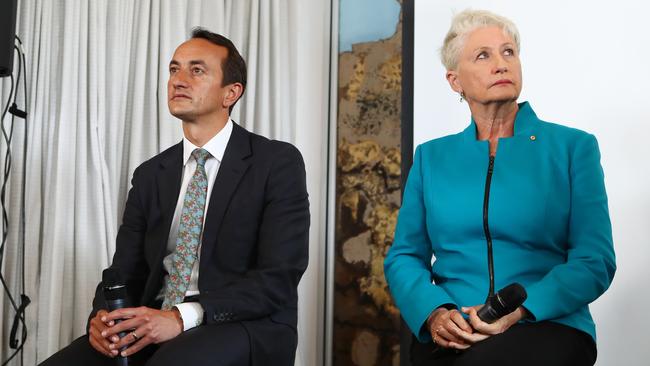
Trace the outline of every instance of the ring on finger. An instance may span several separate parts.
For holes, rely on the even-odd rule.
[[[130,333],[133,337],[135,342],[136,341],[137,341],[141,338],[136,334],[135,330]]]
[[[442,326],[440,326],[436,328],[434,332],[434,336],[433,339],[434,343],[438,343],[437,340],[438,335],[439,337],[439,333],[442,329]]]

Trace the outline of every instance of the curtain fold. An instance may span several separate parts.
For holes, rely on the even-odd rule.
[[[322,157],[327,129],[325,115],[312,127],[321,131],[321,141],[296,141],[295,73],[297,40],[290,25],[297,22],[289,16],[300,16],[298,0],[59,0],[49,1],[21,0],[18,8],[17,31],[27,55],[28,120],[16,120],[12,147],[13,166],[5,204],[9,211],[9,236],[2,269],[15,296],[20,286],[20,254],[17,250],[20,237],[21,198],[25,196],[26,293],[32,298],[26,317],[29,335],[25,350],[25,365],[35,365],[84,332],[96,285],[101,277],[101,270],[109,264],[115,249],[115,237],[121,218],[132,172],[140,163],[179,141],[182,136],[181,123],[167,112],[166,87],[169,61],[176,47],[188,37],[192,27],[202,26],[231,38],[247,61],[249,73],[247,90],[231,117],[250,130],[268,137],[298,144],[307,156]],[[14,351],[7,347],[14,312],[3,295],[0,302],[0,360],[4,360]],[[307,160],[312,210],[319,210],[325,190],[321,180],[324,164],[318,163],[313,171]],[[318,330],[299,330],[302,344],[308,345],[309,355],[299,349],[296,364],[311,365]],[[0,99],[5,100],[9,92],[8,78],[3,78]],[[321,239],[321,225],[317,222],[312,224],[312,238]],[[301,310],[301,317],[318,317],[314,310]],[[309,288],[317,285],[322,277],[311,274]],[[301,302],[316,303],[313,289]],[[0,141],[0,165],[4,163],[5,141]],[[323,93],[316,96],[312,103],[327,103]],[[26,122],[27,126],[27,152],[23,153]],[[20,88],[18,106],[26,105]],[[10,118],[5,118],[5,125],[10,127]],[[328,43],[323,42],[323,50],[327,51]]]

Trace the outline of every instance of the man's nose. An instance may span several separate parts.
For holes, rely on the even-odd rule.
[[[188,86],[187,77],[186,73],[183,73],[185,72],[179,70],[170,77],[170,79],[171,83],[174,88],[185,88]]]

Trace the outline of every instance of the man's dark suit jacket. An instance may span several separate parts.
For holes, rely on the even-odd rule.
[[[273,359],[273,365],[293,365],[297,340],[297,287],[308,261],[309,204],[306,189],[304,162],[298,150],[288,143],[273,141],[251,133],[235,123],[212,190],[205,220],[199,267],[199,300],[205,311],[204,324],[241,322],[249,334],[252,365],[262,365]],[[140,165],[134,172],[121,226],[118,231],[116,249],[112,265],[119,270],[125,280],[132,303],[139,306],[160,307],[156,297],[160,293],[166,273],[163,266],[171,223],[181,187],[183,146],[181,142]],[[101,282],[97,288],[91,319],[97,311],[106,308]]]

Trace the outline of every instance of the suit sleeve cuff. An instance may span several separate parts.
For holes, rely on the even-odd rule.
[[[204,311],[200,303],[196,302],[188,302],[184,303],[180,303],[175,306],[178,310],[182,319],[183,323],[183,331],[186,331],[202,324]]]

